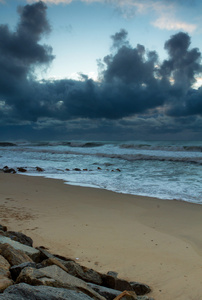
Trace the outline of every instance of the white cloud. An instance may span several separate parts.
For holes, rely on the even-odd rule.
[[[170,18],[170,16],[161,16],[161,17],[156,20],[157,21],[152,22],[152,25],[160,29],[173,30],[182,30],[186,31],[190,33],[194,31],[195,31],[197,26],[195,24],[185,23],[187,22],[182,22],[178,20],[173,20],[175,19]]]

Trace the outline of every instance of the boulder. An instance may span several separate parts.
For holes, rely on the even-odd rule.
[[[13,284],[13,281],[8,277],[10,277],[10,273],[9,271],[10,265],[9,263],[4,257],[0,255],[0,292],[2,292],[9,286]]]
[[[89,282],[97,284],[102,284],[102,279],[100,274],[92,269],[91,269],[81,266],[77,263],[73,261],[68,261],[63,263],[67,270],[70,275],[71,273],[71,275],[79,278],[87,282]]]
[[[122,293],[115,298],[113,299],[116,300],[137,300],[137,296],[135,292],[133,291],[123,291]]]
[[[87,285],[84,281],[73,276],[67,273],[62,269],[56,265],[52,265],[54,266],[51,266],[39,269],[35,269],[30,267],[24,268],[21,272],[16,281],[16,283],[20,283],[24,282],[33,285],[42,285],[56,287],[61,288],[74,289],[82,292],[88,295],[94,299],[100,300],[104,300],[104,298],[89,287]]]
[[[92,283],[88,283],[88,286],[91,287],[91,288],[102,296],[106,298],[108,300],[112,300],[120,294],[122,292],[112,289],[108,288],[98,285]]]
[[[20,172],[27,172],[27,170],[26,169],[22,167],[18,167],[17,170]]]
[[[72,290],[68,290],[63,288],[58,288],[46,286],[31,286],[25,283],[21,283],[8,287],[0,297],[1,300],[37,300],[59,300],[57,299],[64,300],[92,300],[92,298],[85,294],[79,291]]]
[[[0,293],[1,293],[11,285],[15,284],[14,283],[12,280],[6,277],[2,277],[1,279],[0,277]]]
[[[32,262],[25,262],[19,265],[15,265],[10,268],[10,273],[13,280],[16,281],[17,277],[18,277],[22,270],[23,269],[27,267],[37,268],[36,267],[36,263]]]
[[[77,171],[81,171],[81,169],[79,168],[75,168],[72,170]]]
[[[0,249],[2,244],[8,244],[14,248],[15,250],[19,250],[26,254],[27,255],[33,260],[36,262],[40,261],[39,260],[40,255],[40,251],[32,247],[30,247],[26,245],[22,244],[7,237],[3,236],[0,235]],[[14,263],[13,265],[17,265],[26,261],[22,261],[18,263]]]
[[[9,268],[10,270],[10,265],[8,261],[1,255],[0,256],[0,278],[5,277],[9,277],[10,275]]]
[[[41,172],[43,172],[45,170],[43,169],[42,168],[37,166],[36,169],[36,171]]]
[[[32,262],[32,259],[26,254],[22,251],[21,250],[17,250],[8,244],[1,244],[0,247],[0,252],[3,257],[9,262],[11,266],[16,265],[18,265],[25,262]]]
[[[147,294],[151,292],[151,288],[148,285],[137,282],[130,282],[131,286],[132,286],[134,291],[135,291],[137,295],[143,295]]]
[[[20,232],[10,231],[8,231],[3,234],[13,240],[17,241],[22,244],[32,247],[33,245],[33,240],[31,238]]]
[[[7,227],[2,225],[0,225],[0,230],[4,232],[7,231]]]
[[[116,278],[116,277],[105,274],[101,274],[102,281],[102,285],[109,288],[121,291],[121,292],[125,290],[129,291],[133,291],[133,289],[129,282],[123,279]]]
[[[8,168],[7,166],[3,168],[3,172],[6,173],[10,173],[15,174],[16,173],[15,169],[11,168]]]
[[[109,271],[108,270],[107,275],[109,275],[116,278],[118,277],[118,273],[113,271]]]

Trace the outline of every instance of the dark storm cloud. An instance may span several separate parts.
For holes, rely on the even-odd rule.
[[[36,65],[45,64],[49,63],[53,60],[52,49],[50,46],[45,45],[41,45],[38,43],[43,35],[49,32],[50,28],[46,16],[46,6],[42,2],[38,2],[32,5],[27,5],[18,9],[20,19],[14,32],[10,31],[8,25],[0,25],[0,97],[5,96],[7,101],[15,106],[17,105],[15,96],[13,99],[13,94],[24,94],[23,90],[27,83],[28,78],[31,74],[32,68]]]
[[[99,61],[100,71],[100,82],[95,82],[84,74],[81,75],[81,81],[71,80],[58,80],[38,82],[34,77],[33,71],[35,67],[51,63],[54,57],[50,46],[40,44],[41,37],[51,31],[46,15],[46,6],[41,1],[34,4],[19,8],[20,19],[16,27],[16,31],[12,32],[7,25],[0,25],[0,116],[1,124],[8,124],[12,129],[16,123],[32,134],[34,129],[38,128],[42,132],[47,134],[48,129],[58,136],[65,132],[76,136],[84,132],[90,136],[95,136],[99,134],[122,134],[129,137],[128,131],[136,132],[136,137],[147,132],[150,136],[155,133],[160,136],[164,133],[183,132],[189,126],[193,128],[199,124],[202,113],[202,89],[192,89],[196,76],[202,72],[201,54],[197,48],[191,49],[191,41],[189,35],[181,32],[172,36],[165,44],[165,49],[168,54],[168,58],[160,64],[157,52],[148,50],[142,45],[138,44],[134,47],[128,42],[128,33],[123,29],[111,36],[112,42],[112,52]]]

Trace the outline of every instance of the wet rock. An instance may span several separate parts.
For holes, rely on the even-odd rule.
[[[42,168],[37,166],[36,169],[36,171],[41,172],[43,172],[45,170],[43,169]]]
[[[84,281],[73,276],[67,273],[59,267],[55,265],[47,267],[38,270],[33,268],[28,267],[23,269],[15,282],[18,283],[24,282],[33,285],[42,285],[56,287],[60,288],[75,289],[79,291],[81,291],[88,295],[94,299],[100,300],[104,300],[105,299],[89,287],[87,285]]]
[[[15,174],[16,173],[15,169],[11,168],[10,168],[7,166],[6,165],[3,169],[3,172],[6,173],[10,173]]]
[[[81,169],[77,168],[72,169],[75,171],[81,171]]]
[[[31,238],[20,232],[11,231],[7,231],[5,234],[5,236],[9,237],[9,238],[18,242],[25,245],[32,247],[33,245],[33,240]]]
[[[8,244],[16,250],[20,250],[21,251],[25,254],[29,256],[31,258],[31,262],[33,259],[33,261],[38,262],[40,254],[39,250],[36,249],[20,243],[9,238],[4,236],[0,236],[0,247],[2,247],[2,244]],[[17,265],[26,261],[19,261],[21,262],[14,263],[11,265]]]
[[[92,298],[82,292],[73,290],[70,290],[62,288],[58,288],[46,286],[31,286],[25,283],[21,283],[12,286],[6,289],[2,295],[0,295],[0,299],[3,300],[57,300],[92,300]]]
[[[17,170],[20,172],[27,172],[27,170],[26,169],[22,167],[18,167]]]
[[[23,251],[15,249],[11,245],[7,244],[1,244],[0,247],[0,252],[3,257],[9,262],[11,266],[16,265],[18,265],[25,262],[32,262],[32,259],[26,254]]]
[[[21,272],[24,268],[29,267],[36,268],[36,264],[33,262],[26,262],[24,263],[23,263],[19,265],[15,265],[10,268],[10,273],[13,280],[16,281],[17,278]]]
[[[97,170],[103,170],[99,167],[97,167]]]
[[[148,285],[137,282],[130,282],[131,286],[132,286],[134,291],[135,291],[137,295],[143,295],[147,294],[151,292],[151,288]]]
[[[64,170],[69,171],[71,170],[67,168]]]

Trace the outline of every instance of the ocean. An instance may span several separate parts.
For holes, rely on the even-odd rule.
[[[173,141],[136,141],[118,142],[90,141],[32,142],[22,141],[20,142],[0,142],[0,169],[7,165],[8,167],[16,169],[19,167],[23,167],[27,169],[26,175],[39,176],[64,180],[67,184],[92,187],[110,190],[115,192],[155,197],[162,199],[174,200],[180,200],[195,203],[202,204],[202,141],[191,142]],[[43,173],[36,170],[37,166],[44,169]]]

